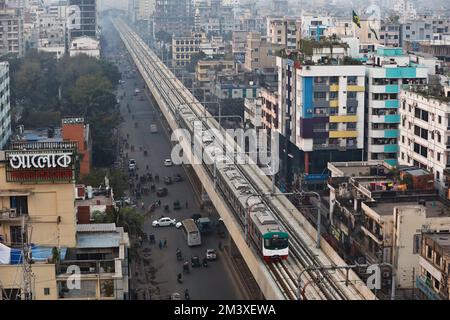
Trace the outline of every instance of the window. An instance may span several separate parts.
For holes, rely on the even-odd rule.
[[[50,288],[44,288],[44,295],[50,295]]]
[[[357,76],[349,76],[347,79],[348,86],[349,85],[357,85]]]
[[[347,98],[350,99],[356,99],[357,97],[357,92],[348,92],[347,94]]]
[[[314,100],[325,100],[326,98],[326,92],[314,92]]]
[[[441,160],[441,153],[438,152],[437,155],[437,161],[440,162]]]
[[[20,245],[23,243],[22,239],[22,235],[21,226],[10,226],[10,241],[12,245]]]
[[[442,117],[440,116],[438,116],[438,122],[440,125],[442,121]]]
[[[27,214],[28,214],[28,207],[27,200],[27,196],[11,196],[10,199],[10,208],[15,208],[18,215]]]

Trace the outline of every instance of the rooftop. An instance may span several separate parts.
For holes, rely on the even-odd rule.
[[[410,85],[410,86],[406,85],[402,86],[402,90],[420,95],[421,96],[428,99],[434,99],[444,103],[450,103],[450,96],[445,96],[445,90],[443,86],[439,84],[435,85],[431,85],[429,84],[427,85],[416,85],[414,86]]]
[[[431,234],[427,234],[424,236],[431,239],[436,243],[444,250],[449,253],[450,253],[450,233],[429,233]]]
[[[377,213],[382,216],[386,216],[393,215],[394,207],[417,206],[421,206],[418,201],[422,196],[418,195],[416,196],[417,200],[413,202],[410,196],[409,200],[402,201],[400,198],[394,199],[383,199],[383,201],[378,201],[375,203],[365,203],[370,207]],[[446,217],[450,217],[450,209],[448,205],[440,200],[437,196],[432,198],[429,198],[429,200],[425,202],[426,214],[426,218]]]

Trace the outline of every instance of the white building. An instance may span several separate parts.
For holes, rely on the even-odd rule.
[[[3,149],[7,143],[11,135],[11,125],[10,102],[10,87],[9,66],[9,62],[0,62],[0,149]]]
[[[367,88],[366,123],[367,126],[365,151],[367,155],[367,160],[383,160],[392,165],[396,165],[398,156],[398,145],[400,116],[399,111],[399,96],[400,90],[403,85],[416,84],[423,84],[427,82],[428,74],[428,67],[413,64],[409,56],[404,54],[402,48],[379,48],[367,68],[367,80],[368,84]]]
[[[426,169],[434,173],[436,185],[442,195],[447,187],[448,189],[448,182],[445,177],[445,170],[450,167],[450,150],[449,152],[450,138],[449,122],[450,114],[450,104],[449,99],[442,99],[442,97],[428,95],[428,91],[418,91],[413,88],[401,90],[400,99],[401,106],[400,111],[401,123],[400,127],[399,156],[399,164],[412,165]]]
[[[76,55],[83,54],[99,59],[100,57],[100,44],[99,40],[86,36],[82,36],[84,37],[79,37],[72,40],[70,44],[69,53],[71,57]]]
[[[13,54],[22,57],[25,53],[24,22],[23,17],[20,13],[19,9],[2,8],[0,3],[0,55]]]

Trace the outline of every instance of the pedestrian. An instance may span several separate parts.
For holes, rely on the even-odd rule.
[[[164,244],[163,245],[165,249],[167,246],[167,241],[168,240],[164,239]]]
[[[186,210],[188,207],[188,201],[186,201],[185,206],[186,204]]]
[[[219,250],[222,251],[222,243],[223,242],[219,241]]]
[[[161,251],[163,245],[162,240],[159,241],[159,247]]]
[[[144,210],[145,206],[144,201],[143,202],[142,200],[141,205],[142,210]]]

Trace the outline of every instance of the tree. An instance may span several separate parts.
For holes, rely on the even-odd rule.
[[[93,218],[96,223],[115,223],[119,227],[123,227],[125,231],[134,236],[139,236],[143,234],[142,228],[144,221],[144,216],[140,213],[134,208],[128,207],[123,207],[125,208],[115,209],[110,212],[100,212],[98,211],[93,213]]]

